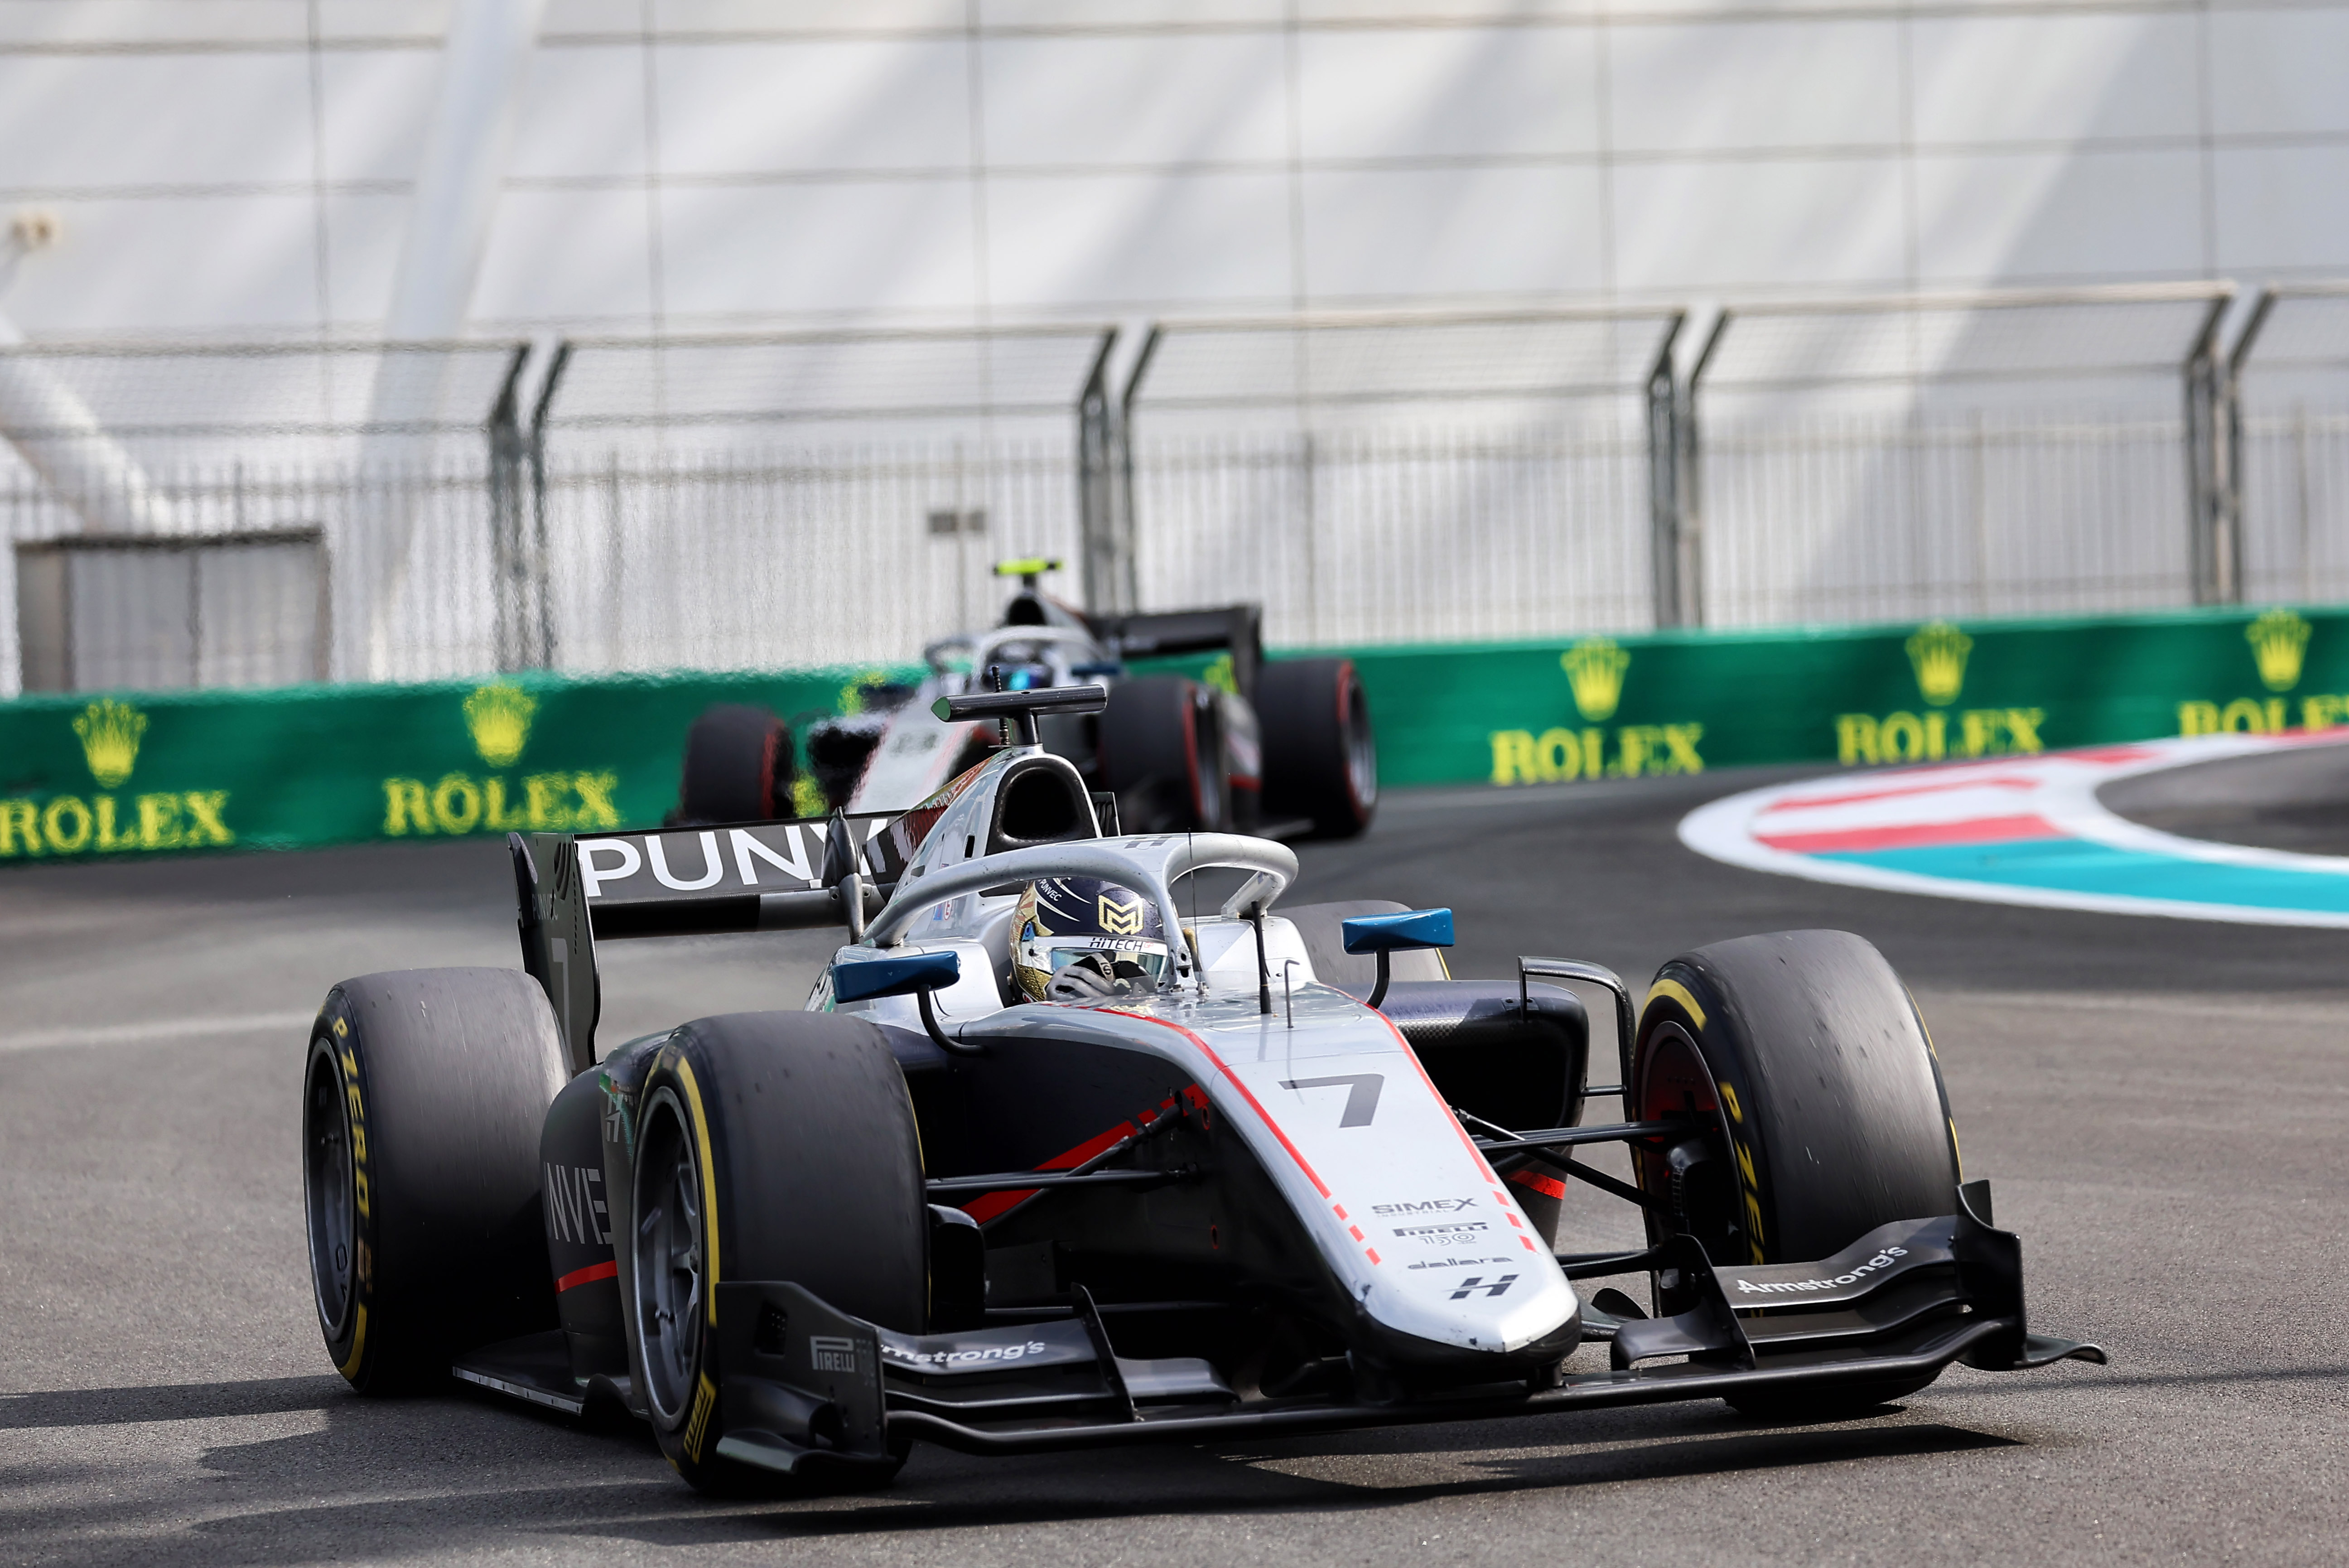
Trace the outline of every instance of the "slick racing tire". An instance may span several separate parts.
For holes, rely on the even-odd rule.
[[[315,1300],[328,1354],[344,1377],[362,1394],[395,1393],[438,1386],[456,1352],[557,1325],[543,1227],[538,1157],[543,1116],[566,1076],[554,1018],[543,991],[521,971],[469,968],[385,972],[346,981],[329,992],[311,1034],[304,1088],[305,1200]]]
[[[780,720],[761,707],[723,703],[708,709],[695,720],[687,738],[677,819],[681,823],[719,823],[761,821],[792,815],[793,755],[791,734]]]
[[[1913,1001],[1890,966],[1868,941],[1847,932],[1810,929],[1737,939],[1686,952],[1661,968],[1638,1024],[1626,1096],[1630,1120],[1692,1116],[1698,1131],[1674,1148],[1638,1147],[1634,1160],[1641,1190],[1671,1216],[1647,1215],[1651,1242],[1677,1231],[1695,1236],[1715,1264],[1778,1263],[1827,1258],[1879,1224],[1951,1213],[1961,1176],[1956,1138],[1937,1058]],[[1900,1397],[1930,1378],[1730,1401],[1745,1413],[1769,1417],[1825,1418]],[[1659,1310],[1682,1310],[1661,1291]]]
[[[1255,701],[1262,733],[1264,811],[1268,820],[1309,819],[1316,837],[1342,838],[1358,836],[1369,826],[1378,798],[1376,746],[1366,698],[1352,660],[1345,659],[1302,659],[1268,662],[1258,673]]]
[[[1122,680],[1112,687],[1100,722],[1099,753],[1102,783],[1117,795],[1121,826],[1127,834],[1221,830],[1229,821],[1229,784],[1213,691],[1195,682],[1177,677],[1157,676]]]
[[[791,1484],[772,1473],[720,1457],[730,1411],[717,1394],[728,1376],[715,1336],[718,1282],[793,1282],[845,1314],[904,1333],[925,1331],[927,1291],[927,1211],[918,1137],[905,1080],[879,1031],[864,1021],[825,1013],[776,1012],[709,1017],[681,1026],[660,1050],[641,1090],[633,1203],[634,1239],[624,1264],[632,1368],[663,1453],[695,1489],[726,1494],[770,1492]],[[893,1465],[814,1478],[870,1485],[895,1473]]]

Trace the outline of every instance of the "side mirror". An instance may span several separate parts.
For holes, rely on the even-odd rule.
[[[926,999],[932,991],[951,986],[959,981],[959,957],[953,951],[939,951],[835,963],[832,971],[833,995],[839,1002],[858,1002],[880,997],[919,993]]]
[[[984,1049],[949,1035],[938,1025],[931,997],[935,991],[954,985],[959,980],[960,961],[957,953],[949,950],[833,963],[831,971],[834,999],[839,1002],[859,1002],[885,996],[916,994],[923,1025],[934,1044],[951,1054],[978,1055]]]
[[[1390,983],[1390,956],[1393,951],[1448,948],[1454,945],[1453,911],[1447,908],[1359,917],[1341,922],[1341,944],[1347,954],[1374,953],[1377,961],[1377,979],[1366,1005],[1375,1009],[1382,1003]]]

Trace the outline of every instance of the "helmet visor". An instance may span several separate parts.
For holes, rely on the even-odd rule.
[[[1050,972],[1055,973],[1081,959],[1094,958],[1112,966],[1123,963],[1138,965],[1154,985],[1163,984],[1168,956],[1163,949],[1130,947],[1116,949],[1098,946],[1069,946],[1048,949]]]

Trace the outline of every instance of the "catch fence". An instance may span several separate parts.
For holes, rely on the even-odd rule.
[[[41,346],[0,351],[0,691],[274,683],[305,679],[410,680],[533,667],[585,672],[902,662],[926,642],[991,618],[1003,591],[988,568],[1005,556],[1061,558],[1055,590],[1105,608],[1259,600],[1269,641],[1292,647],[1502,640],[1654,628],[2090,613],[2235,598],[2349,598],[2349,291],[2272,290],[2221,355],[2222,285],[1732,308],[1342,316],[1168,323],[1140,335],[1085,325],[974,333],[840,332],[453,346]]]

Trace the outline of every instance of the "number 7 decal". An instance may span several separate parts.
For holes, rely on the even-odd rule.
[[[1350,1091],[1339,1125],[1342,1128],[1371,1125],[1382,1087],[1383,1075],[1362,1074],[1298,1080],[1281,1081],[1280,1086],[1293,1091],[1321,1087],[1346,1086]]]

